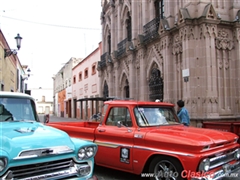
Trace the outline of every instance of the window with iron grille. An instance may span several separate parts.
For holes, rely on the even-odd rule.
[[[110,56],[111,53],[111,34],[109,32],[108,39],[108,52]]]
[[[125,93],[125,97],[128,98],[130,98],[129,88],[129,84],[127,78],[126,80],[126,84],[124,88]]]
[[[104,97],[108,97],[109,95],[108,86],[106,80],[104,83],[103,96]]]
[[[132,40],[132,32],[131,28],[132,24],[131,25],[132,21],[131,23],[131,17],[128,11],[127,27],[127,40],[130,41]]]
[[[161,72],[156,68],[152,68],[150,76],[149,85],[149,90],[150,90],[149,94],[149,98],[151,101],[155,101],[156,99],[160,99],[158,100],[163,101],[163,80],[161,76]]]
[[[163,19],[164,17],[164,0],[156,0],[154,4],[155,5],[155,9],[156,17],[160,19]]]

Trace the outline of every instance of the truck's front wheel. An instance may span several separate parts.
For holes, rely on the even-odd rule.
[[[150,180],[183,180],[183,178],[181,176],[181,174],[183,170],[182,166],[176,159],[169,157],[164,157],[158,156],[160,157],[155,157],[151,162],[149,166],[149,172],[155,177],[151,177]]]

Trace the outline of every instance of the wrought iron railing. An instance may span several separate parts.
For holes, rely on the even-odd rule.
[[[101,54],[101,59],[98,63],[98,67],[101,69],[105,67],[106,67],[107,58],[109,54],[107,51],[106,54],[105,52],[102,56]]]
[[[121,58],[122,56],[126,54],[126,50],[127,38],[125,38],[125,39],[121,41],[121,42],[117,44],[117,49],[118,47],[117,52],[117,58]]]
[[[158,37],[159,37],[158,31],[159,27],[160,18],[158,17],[155,18],[143,26],[144,31],[143,38],[143,43],[147,43],[153,40]]]

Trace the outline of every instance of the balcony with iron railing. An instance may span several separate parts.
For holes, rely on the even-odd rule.
[[[109,53],[108,52],[104,53],[102,56],[101,54],[101,59],[102,60],[98,61],[98,68],[100,69],[104,69],[102,68],[106,67],[107,64],[106,64],[108,56],[109,56]]]
[[[150,42],[158,37],[159,37],[158,29],[159,29],[160,18],[158,17],[155,18],[143,26],[144,33],[143,36],[143,43],[146,44]]]
[[[121,41],[121,42],[117,44],[117,51],[116,55],[118,59],[122,57],[126,54],[126,49],[127,43],[128,41],[126,37],[125,39]]]

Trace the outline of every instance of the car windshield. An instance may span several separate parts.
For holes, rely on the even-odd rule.
[[[180,124],[178,119],[173,108],[163,107],[149,107],[143,106],[141,107],[136,107],[134,110],[135,117],[137,121],[137,124],[142,127],[147,126],[154,126],[165,125]]]
[[[24,98],[6,97],[0,97],[0,122],[7,121],[19,121],[26,120],[35,121],[39,121],[38,118],[37,114],[36,114],[34,101],[33,101],[30,99]]]

